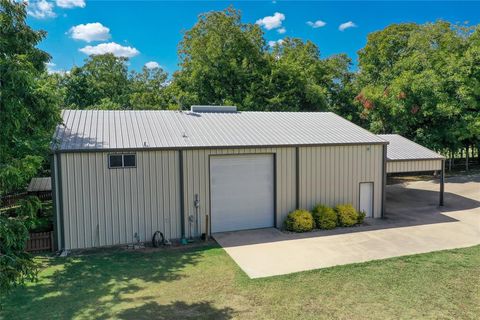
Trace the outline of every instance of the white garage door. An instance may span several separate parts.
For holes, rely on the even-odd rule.
[[[233,156],[212,156],[210,160],[211,195],[211,224],[212,232],[219,232],[259,228],[272,227],[274,223],[274,164],[273,155],[237,155]]]

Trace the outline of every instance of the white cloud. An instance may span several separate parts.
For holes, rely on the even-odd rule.
[[[268,43],[269,47],[273,48],[274,47],[277,45],[283,45],[281,44],[285,41],[282,39],[278,39],[280,40],[272,41],[268,41]]]
[[[77,7],[84,8],[86,5],[85,0],[56,0],[56,4],[58,7],[65,8],[73,8]]]
[[[50,62],[46,62],[48,63],[45,63],[47,70],[47,71],[49,74],[57,72],[54,69],[54,68],[56,65],[57,64]]]
[[[110,38],[110,29],[104,26],[98,22],[93,23],[81,24],[70,28],[67,34],[70,34],[71,38],[79,40],[83,40],[87,42],[96,41],[102,41],[106,40]]]
[[[35,1],[27,2],[28,4],[27,11],[28,15],[29,15],[35,18],[41,19],[52,18],[56,16],[55,12],[53,12],[53,7],[54,7],[53,3],[49,2],[45,0],[38,0],[40,1]]]
[[[118,57],[125,57],[130,58],[135,56],[141,53],[137,49],[129,46],[123,46],[118,44],[114,42],[108,43],[102,43],[95,46],[87,46],[78,50],[88,55],[98,55],[102,54],[111,53]]]
[[[274,29],[279,28],[282,26],[282,21],[285,20],[285,15],[281,13],[277,12],[275,12],[273,16],[267,16],[263,18],[256,21],[256,25],[257,24],[266,28],[264,29],[270,30]]]
[[[149,61],[151,62],[147,62],[145,65],[146,68],[151,69],[160,68],[160,66],[157,62],[153,61]]]
[[[313,21],[308,21],[307,24],[308,25],[312,27],[313,28],[320,28],[325,26],[326,24],[327,23],[321,20],[319,20],[312,22]]]
[[[343,31],[349,28],[357,27],[357,26],[354,22],[350,21],[340,24],[338,29],[341,31]]]
[[[283,34],[286,33],[286,28],[282,27],[282,28],[277,29],[277,31],[279,34]]]
[[[70,72],[68,69],[67,71],[63,70],[47,70],[48,74],[54,74],[65,75],[69,75],[70,73]]]
[[[59,70],[55,69],[56,64],[51,62],[48,62],[44,64],[46,65],[48,74],[60,74],[62,75],[69,74],[69,71]]]

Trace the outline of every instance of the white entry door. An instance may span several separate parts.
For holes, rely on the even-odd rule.
[[[360,183],[360,211],[364,211],[366,213],[366,217],[373,217],[373,183],[369,182],[365,183]]]
[[[227,156],[211,156],[210,161],[211,213],[211,224],[212,232],[219,232],[250,229],[270,227],[274,226],[274,162],[273,155],[231,155]]]

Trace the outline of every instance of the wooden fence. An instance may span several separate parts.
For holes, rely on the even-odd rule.
[[[52,198],[52,191],[43,191],[41,192],[25,192],[16,194],[8,195],[1,197],[1,206],[4,207],[10,207],[15,205],[18,201],[23,199],[29,196],[36,196],[42,201],[51,200]]]
[[[27,239],[26,251],[30,252],[49,251],[54,251],[54,242],[53,237],[54,239],[54,235],[53,231],[48,231],[50,232],[44,232],[30,233],[30,236],[28,241]]]

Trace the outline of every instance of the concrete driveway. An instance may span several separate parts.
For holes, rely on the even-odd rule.
[[[272,276],[339,265],[454,248],[466,247],[480,244],[480,176],[447,178],[445,189],[445,207],[438,207],[438,181],[408,183],[404,185],[393,185],[387,187],[386,219],[369,219],[366,226],[314,232],[303,234],[288,234],[273,228],[213,234],[216,240],[245,272],[250,278],[256,278]]]

